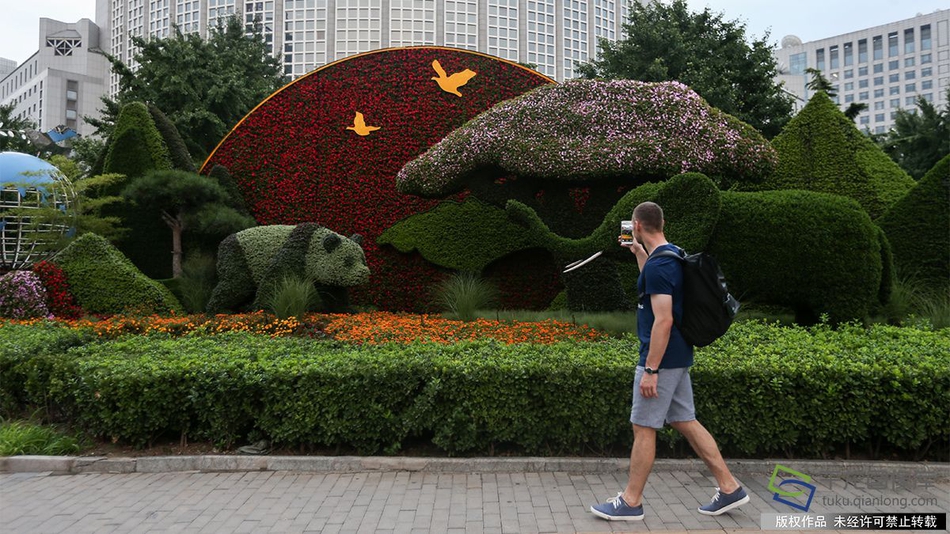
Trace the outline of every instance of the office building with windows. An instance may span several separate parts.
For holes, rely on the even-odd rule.
[[[0,75],[0,105],[14,105],[13,116],[33,122],[37,130],[45,132],[62,125],[84,135],[91,135],[94,129],[83,120],[84,116],[98,117],[101,104],[100,98],[107,91],[111,65],[104,56],[96,52],[102,45],[100,28],[88,18],[74,23],[66,23],[42,17],[39,22],[39,47],[37,52],[18,65],[4,75]]]
[[[99,25],[109,28],[110,52],[130,65],[134,52],[131,36],[167,36],[175,23],[184,32],[198,32],[205,37],[221,18],[237,13],[248,27],[259,24],[270,49],[281,61],[286,75],[295,78],[333,61],[355,54],[388,47],[423,45],[449,46],[483,52],[517,62],[536,65],[539,71],[560,81],[574,77],[574,64],[596,57],[598,38],[617,39],[627,15],[629,0],[126,0],[97,0],[97,12],[107,17]],[[118,90],[113,79],[112,92]]]
[[[775,53],[780,69],[778,80],[785,82],[785,89],[797,96],[799,108],[812,96],[806,86],[811,77],[804,70],[808,68],[819,69],[833,85],[837,94],[835,99],[843,111],[853,102],[868,104],[868,108],[856,118],[858,128],[875,133],[884,133],[892,127],[897,109],[915,110],[918,96],[940,108],[947,104],[947,94],[950,84],[950,10],[939,10],[929,14],[921,14],[909,19],[806,43],[794,36],[786,36]]]

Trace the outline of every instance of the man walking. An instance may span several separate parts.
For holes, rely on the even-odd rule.
[[[693,347],[685,341],[676,325],[683,315],[683,272],[679,260],[667,257],[650,258],[657,250],[669,250],[681,255],[680,249],[666,241],[663,229],[664,221],[662,209],[656,203],[646,202],[636,206],[633,214],[634,240],[628,247],[636,255],[640,271],[637,286],[641,297],[638,305],[637,328],[640,345],[640,356],[634,379],[631,420],[634,436],[627,487],[615,497],[602,504],[591,506],[591,513],[608,520],[641,520],[644,516],[642,498],[645,485],[654,461],[656,449],[656,431],[668,423],[685,437],[718,481],[717,492],[710,503],[700,507],[698,512],[708,515],[719,515],[748,502],[750,498],[728,469],[711,434],[696,420],[689,369],[693,362]]]

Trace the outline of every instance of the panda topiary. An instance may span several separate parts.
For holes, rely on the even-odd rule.
[[[250,307],[255,310],[264,308],[269,297],[283,278],[290,275],[313,280],[321,297],[323,311],[334,313],[351,311],[346,289],[366,282],[370,273],[361,244],[361,237],[357,234],[348,238],[314,223],[304,223],[295,226],[285,225],[274,225],[254,227],[232,234],[223,240],[219,247],[217,267],[218,281],[207,306],[208,313],[217,313]]]

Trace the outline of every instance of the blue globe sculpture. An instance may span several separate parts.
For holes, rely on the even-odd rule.
[[[53,165],[37,157],[17,152],[0,152],[0,250],[2,254],[0,261],[0,270],[6,271],[29,268],[35,263],[47,258],[56,252],[56,246],[70,229],[69,219],[75,200],[75,193],[69,180]]]

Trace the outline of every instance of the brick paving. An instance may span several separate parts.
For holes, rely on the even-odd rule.
[[[713,518],[699,514],[695,508],[709,501],[716,488],[714,479],[686,464],[681,468],[652,473],[644,498],[646,516],[643,522],[606,522],[589,513],[589,505],[616,495],[627,479],[623,472],[588,474],[560,472],[458,473],[396,471],[392,472],[322,473],[285,471],[50,474],[46,473],[0,474],[0,533],[128,533],[169,532],[210,533],[384,533],[521,534],[558,532],[735,531],[760,529],[761,514],[792,513],[797,511],[772,499],[767,474],[742,474],[737,476],[752,496],[752,502],[728,514]],[[865,479],[815,478],[817,490],[809,513],[865,512],[944,513],[950,511],[950,486],[944,470],[934,481],[912,484]],[[860,499],[858,506],[842,499]]]

